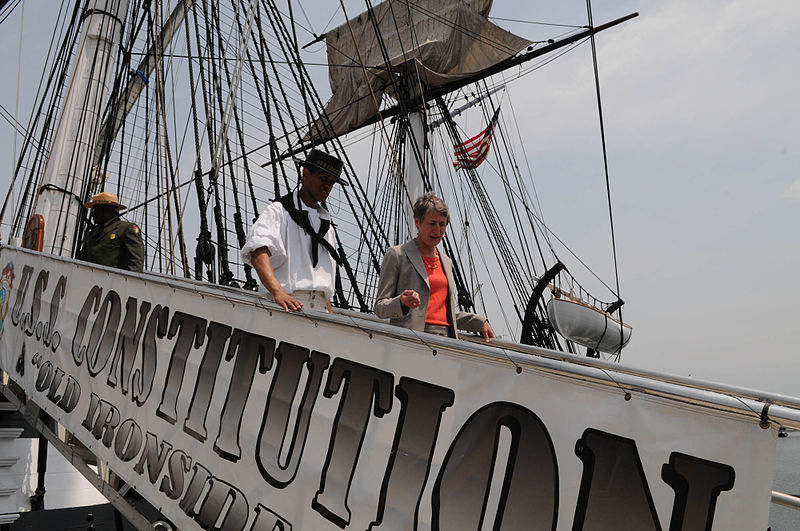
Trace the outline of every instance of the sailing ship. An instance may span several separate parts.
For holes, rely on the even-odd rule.
[[[342,2],[339,26],[303,40],[302,5],[265,0],[145,2],[78,0],[58,16],[62,24],[18,161],[15,180],[21,199],[13,208],[10,242],[0,250],[4,278],[0,364],[7,378],[2,393],[139,528],[150,524],[111,484],[111,470],[180,529],[499,528],[648,529],[652,528],[751,529],[766,527],[771,461],[779,426],[800,428],[800,400],[635,370],[615,362],[632,334],[623,317],[619,282],[597,298],[570,272],[584,266],[546,225],[515,137],[500,72],[530,73],[536,59],[546,60],[636,16],[575,28],[538,42],[515,35],[489,21],[492,0],[387,0],[351,17]],[[249,224],[267,204],[297,186],[296,160],[317,146],[344,159],[348,184],[329,198],[341,258],[332,313],[286,314],[259,296],[257,278],[237,257]],[[413,237],[410,204],[428,189],[449,201],[452,220],[443,249],[453,258],[460,308],[488,312],[512,338],[489,345],[441,338],[390,326],[370,314],[384,249]],[[115,193],[130,206],[124,215],[142,228],[148,250],[145,274],[126,273],[73,260],[87,225],[81,203],[103,189]],[[309,69],[306,50],[326,50],[330,99]],[[107,471],[99,478],[66,441],[80,441]],[[466,131],[477,119],[483,130],[478,136]]]

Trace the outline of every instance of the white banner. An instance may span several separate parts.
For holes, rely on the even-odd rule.
[[[620,389],[547,372],[532,363],[516,368],[499,349],[483,350],[481,355],[385,334],[365,320],[349,327],[317,313],[289,314],[259,306],[254,295],[224,296],[228,291],[81,265],[43,255],[6,248],[0,250],[0,366],[36,402],[181,529],[282,530],[390,529],[395,530],[567,529],[582,530],[749,530],[766,529],[775,449],[775,434],[750,420],[635,392],[627,396]]]

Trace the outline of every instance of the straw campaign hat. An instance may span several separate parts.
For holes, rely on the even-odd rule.
[[[91,208],[95,206],[106,205],[112,206],[116,206],[119,210],[127,208],[126,206],[119,203],[118,195],[108,192],[101,192],[94,195],[91,201],[84,203],[83,206],[87,208]]]

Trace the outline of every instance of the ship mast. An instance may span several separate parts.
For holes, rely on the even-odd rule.
[[[124,29],[123,24],[128,8],[128,0],[96,0],[91,8],[84,11],[84,30],[69,87],[63,106],[63,112],[57,128],[56,139],[43,176],[36,207],[33,211],[44,217],[44,251],[64,256],[72,255],[76,227],[80,216],[87,180],[94,178],[104,179],[98,167],[89,168],[104,107],[106,103],[114,70],[115,60]]]
[[[425,117],[425,107],[418,107],[408,114],[408,127],[405,138],[404,157],[404,167],[403,178],[409,201],[403,201],[405,209],[409,235],[415,235],[415,229],[413,211],[413,202],[427,191],[425,184],[427,152],[424,148],[426,132]]]

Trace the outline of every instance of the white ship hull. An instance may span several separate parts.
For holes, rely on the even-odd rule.
[[[251,293],[163,277],[131,274],[7,247],[0,250],[1,265],[12,264],[14,277],[0,339],[0,366],[36,402],[181,529],[208,528],[222,517],[224,529],[273,529],[277,521],[287,529],[391,528],[396,529],[476,529],[493,520],[500,529],[666,529],[685,503],[702,503],[713,519],[713,529],[766,529],[777,429],[762,429],[752,411],[764,405],[755,399],[672,383],[597,361],[516,345],[490,346],[417,333],[352,314],[288,314]],[[772,405],[768,417],[800,427],[798,404]],[[684,528],[706,528],[704,522],[683,522]]]

